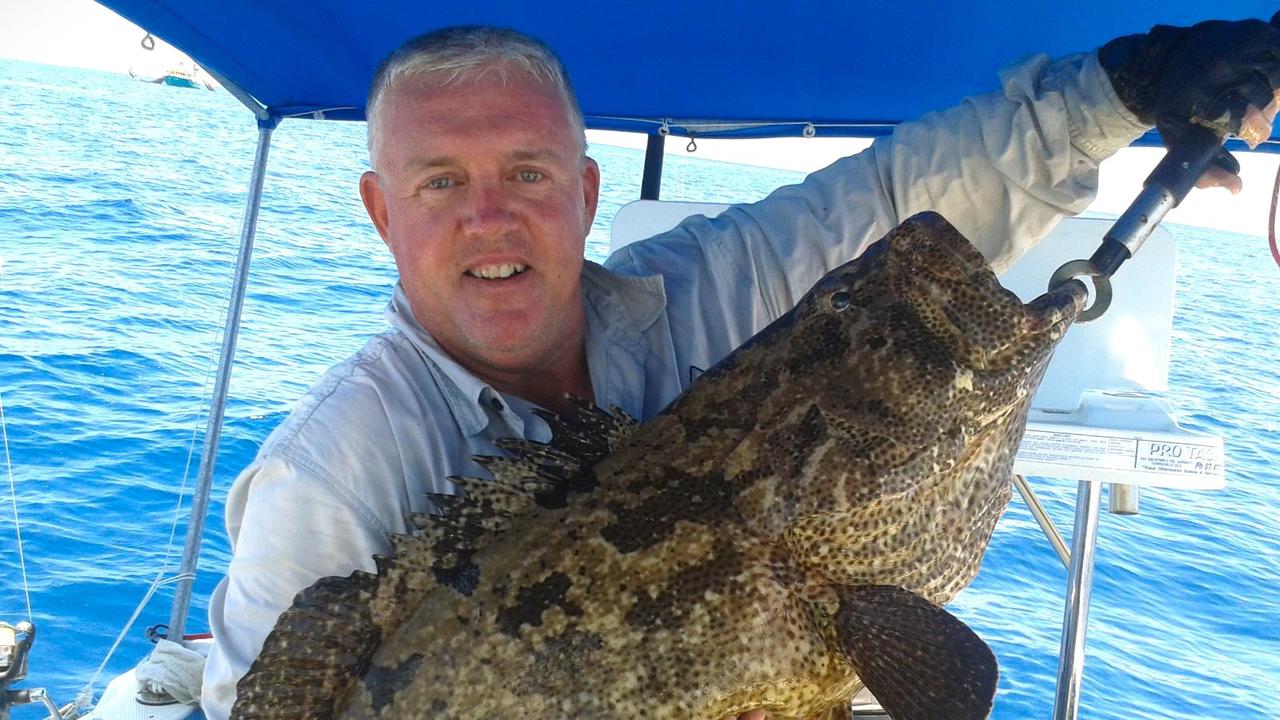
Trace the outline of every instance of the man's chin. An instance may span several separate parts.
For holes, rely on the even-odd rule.
[[[540,330],[529,324],[495,322],[467,333],[466,352],[474,360],[484,365],[510,373],[518,373],[534,371],[550,357],[556,354],[560,343],[548,342],[556,334],[548,330]]]

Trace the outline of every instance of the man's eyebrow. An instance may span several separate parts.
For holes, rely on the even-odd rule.
[[[518,150],[511,153],[511,159],[519,161],[546,161],[558,159],[562,154],[548,150]]]
[[[405,168],[411,171],[416,171],[455,165],[459,164],[456,158],[449,156],[435,156],[433,157],[421,157],[412,159],[407,162]]]
[[[463,164],[461,160],[454,156],[446,155],[419,157],[406,162],[405,169],[410,172],[421,172],[441,168],[458,166]],[[563,154],[550,150],[515,150],[508,154],[509,161],[520,162],[550,162],[561,158]]]

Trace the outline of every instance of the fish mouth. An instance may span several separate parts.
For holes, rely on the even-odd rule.
[[[1066,326],[1075,321],[1084,309],[1089,297],[1089,289],[1079,280],[1073,278],[1048,291],[1026,304],[1025,308],[1028,314],[1030,331],[1043,333],[1047,332],[1064,331]]]

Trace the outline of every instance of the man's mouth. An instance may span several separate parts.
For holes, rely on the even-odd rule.
[[[466,269],[465,274],[474,277],[488,280],[508,278],[522,273],[526,270],[526,266],[521,264],[501,263],[503,264],[480,266]]]

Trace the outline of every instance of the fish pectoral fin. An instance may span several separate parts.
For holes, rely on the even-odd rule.
[[[975,720],[988,717],[992,706],[998,678],[998,664],[991,650],[969,627],[946,610],[901,587],[868,585],[838,587],[839,607],[836,616],[836,634],[841,648],[864,684],[893,720]]]
[[[379,588],[380,578],[358,570],[347,578],[329,577],[321,580],[299,593],[292,606],[282,614],[248,673],[239,681],[231,718],[238,720],[324,720],[335,717],[346,697],[364,671],[381,635],[380,620],[371,606]]]

